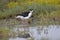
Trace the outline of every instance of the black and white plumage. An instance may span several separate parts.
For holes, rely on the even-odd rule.
[[[19,18],[23,20],[25,19],[29,19],[31,16],[33,12],[33,10],[31,8],[29,12],[23,12],[19,14],[16,15],[16,18],[19,19]]]

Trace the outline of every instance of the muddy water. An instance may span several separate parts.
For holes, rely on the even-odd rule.
[[[34,38],[34,40],[60,40],[60,26],[58,25],[49,25],[48,27],[44,27],[41,31],[39,28],[41,26],[30,27],[26,30],[30,30],[27,32],[30,33],[32,38]],[[26,38],[22,38],[17,37],[13,38],[9,38],[9,40],[29,40]],[[16,33],[18,29],[20,30],[18,31],[23,31],[24,29],[25,28],[18,28],[17,30],[17,27],[15,27],[14,30]],[[17,33],[16,35],[18,35]]]

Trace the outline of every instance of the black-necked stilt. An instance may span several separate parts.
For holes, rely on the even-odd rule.
[[[25,20],[30,18],[33,12],[33,9],[29,9],[31,10],[27,12],[23,12],[20,14],[18,14],[17,13],[16,18],[19,19]]]
[[[16,15],[16,19],[21,19],[22,20],[22,24],[25,24],[23,25],[28,24],[27,19],[29,19],[31,16],[33,12],[33,9],[29,9],[31,10],[27,12],[23,12],[21,13]]]

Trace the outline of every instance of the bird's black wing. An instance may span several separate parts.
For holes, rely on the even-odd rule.
[[[17,16],[21,16],[25,17],[29,15],[28,14],[31,12],[23,12],[20,14],[15,15]]]

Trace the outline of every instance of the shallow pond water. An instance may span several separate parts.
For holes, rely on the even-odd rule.
[[[30,33],[31,37],[35,39],[33,40],[60,40],[60,25],[48,25],[48,27],[44,27],[41,31],[39,27],[41,26],[30,27],[28,29],[27,27],[28,33]],[[26,38],[20,38],[16,36],[17,37],[13,38],[12,37],[8,39],[11,40],[29,40]],[[20,28],[15,27],[14,29],[13,27],[13,31],[15,31],[17,33],[18,31],[17,30],[19,29],[19,31],[24,31],[24,28]],[[19,34],[15,34],[17,35]]]

